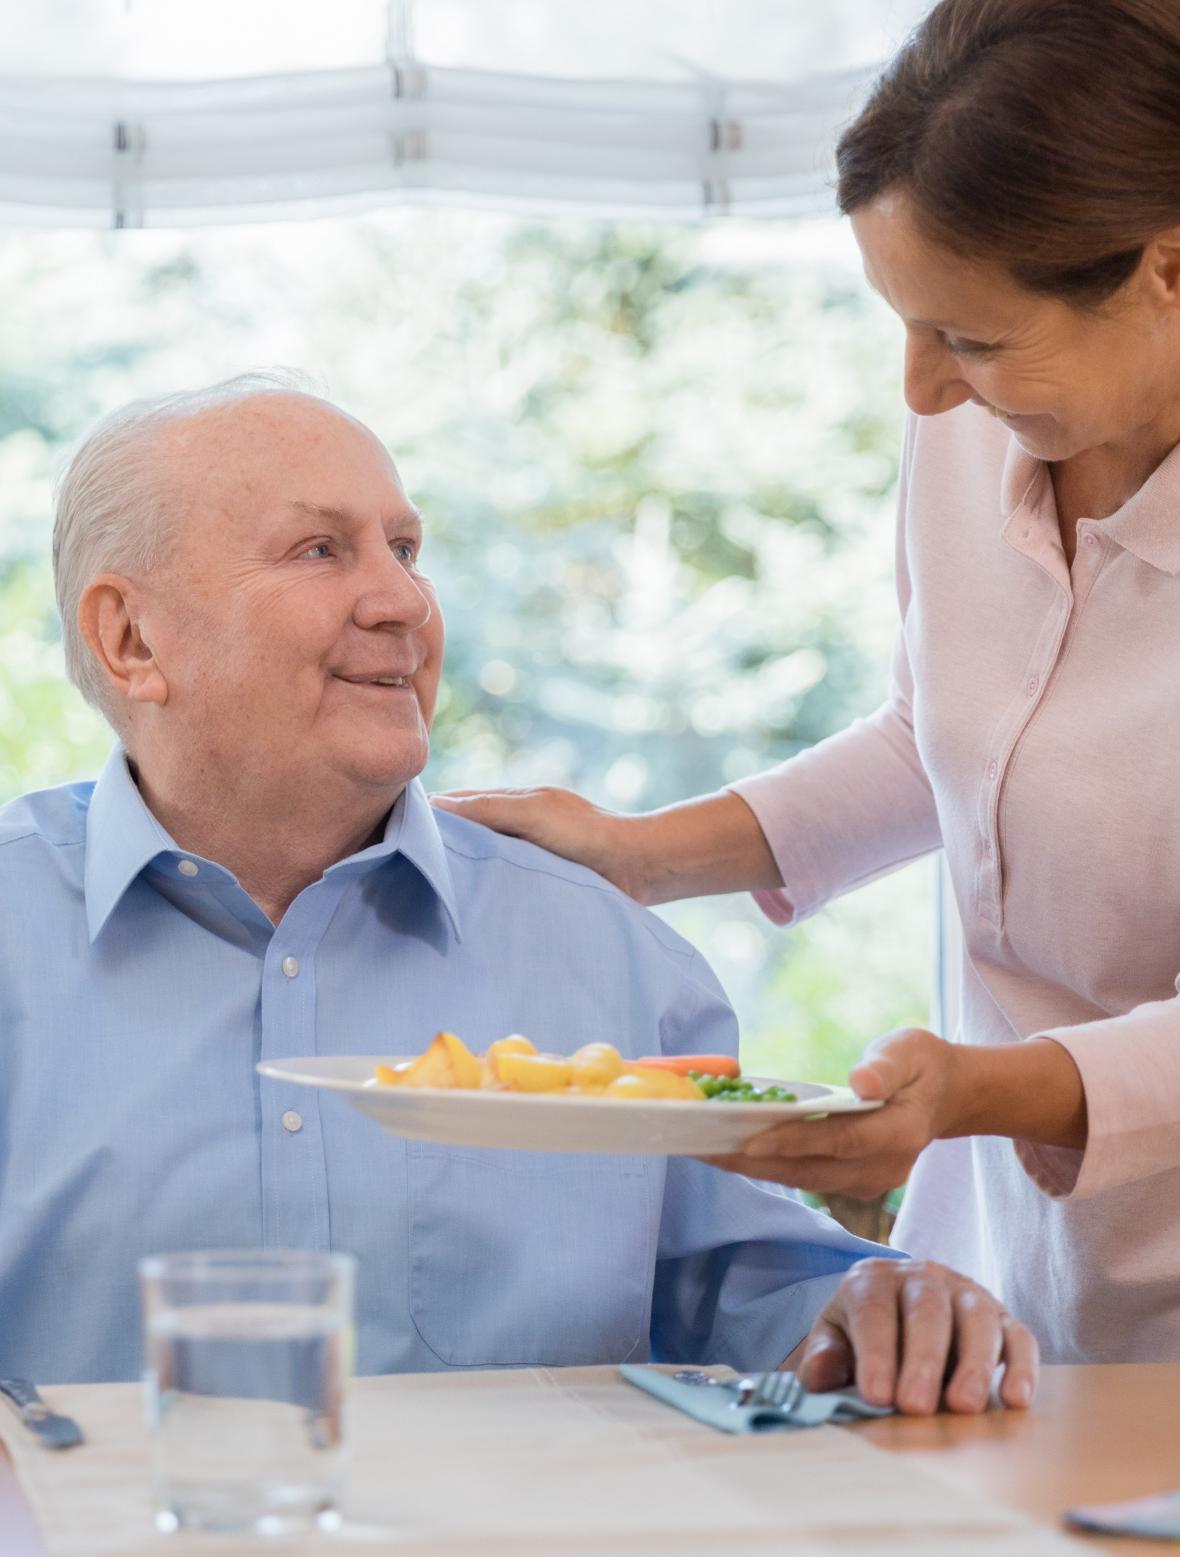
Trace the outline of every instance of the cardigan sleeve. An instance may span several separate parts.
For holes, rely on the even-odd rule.
[[[1017,1157],[1035,1184],[1053,1198],[1079,1199],[1180,1167],[1180,997],[1141,1004],[1126,1013],[1075,1025],[1047,1029],[1031,1036],[1054,1039],[1070,1053],[1081,1075],[1087,1103],[1088,1133],[1084,1152],[1017,1141]]]

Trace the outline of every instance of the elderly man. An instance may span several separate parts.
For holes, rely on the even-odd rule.
[[[279,381],[251,378],[126,409],[98,426],[76,456],[60,489],[54,556],[70,674],[121,738],[99,780],[27,796],[0,810],[0,1371],[52,1381],[129,1378],[139,1370],[134,1262],[161,1248],[266,1245],[350,1250],[360,1257],[358,1367],[374,1371],[669,1358],[769,1368],[789,1357],[814,1325],[805,1364],[813,1385],[843,1383],[852,1362],[867,1393],[917,1411],[935,1408],[949,1354],[958,1361],[946,1398],[960,1409],[980,1409],[1001,1356],[1010,1403],[1028,1400],[1036,1369],[1033,1341],[977,1286],[940,1269],[884,1258],[848,1271],[865,1254],[883,1254],[783,1193],[686,1160],[477,1151],[392,1140],[337,1100],[258,1078],[254,1062],[283,1055],[413,1050],[445,1024],[479,1047],[515,1029],[556,1050],[607,1037],[631,1052],[733,1049],[734,1018],[704,961],[662,923],[585,870],[431,808],[420,786],[443,654],[443,617],[420,564],[422,525],[382,444],[348,415]]]

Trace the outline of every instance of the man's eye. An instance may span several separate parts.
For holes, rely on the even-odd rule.
[[[301,558],[316,557],[316,553],[326,557],[331,554],[331,548],[330,543],[322,542],[313,545],[300,554]]]
[[[416,553],[412,543],[401,541],[392,544],[391,549],[395,555],[407,565],[413,564]]]

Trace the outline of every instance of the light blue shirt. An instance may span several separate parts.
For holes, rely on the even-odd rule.
[[[432,808],[415,781],[393,808],[381,842],[336,864],[295,899],[276,928],[224,867],[179,850],[146,807],[117,748],[99,779],[28,795],[0,809],[0,1373],[50,1382],[128,1379],[140,1372],[136,1260],[152,1251],[280,1245],[356,1254],[359,1372],[641,1360],[727,1361],[742,1369],[778,1364],[797,1343],[850,1262],[878,1250],[782,1192],[682,1159],[473,1150],[394,1139],[336,1097],[259,1078],[256,1061],[296,1055],[418,1052],[441,1026],[457,1031],[475,1050],[514,1030],[555,1052],[606,1039],[626,1053],[735,1051],[735,1019],[704,960],[663,923],[586,870]]]

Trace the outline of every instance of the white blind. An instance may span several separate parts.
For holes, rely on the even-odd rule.
[[[703,0],[595,0],[392,0],[9,0],[0,18],[0,221],[11,224],[156,226],[300,216],[397,200],[462,202],[622,215],[801,215],[830,210],[831,146],[880,62],[926,6],[914,0]]]

